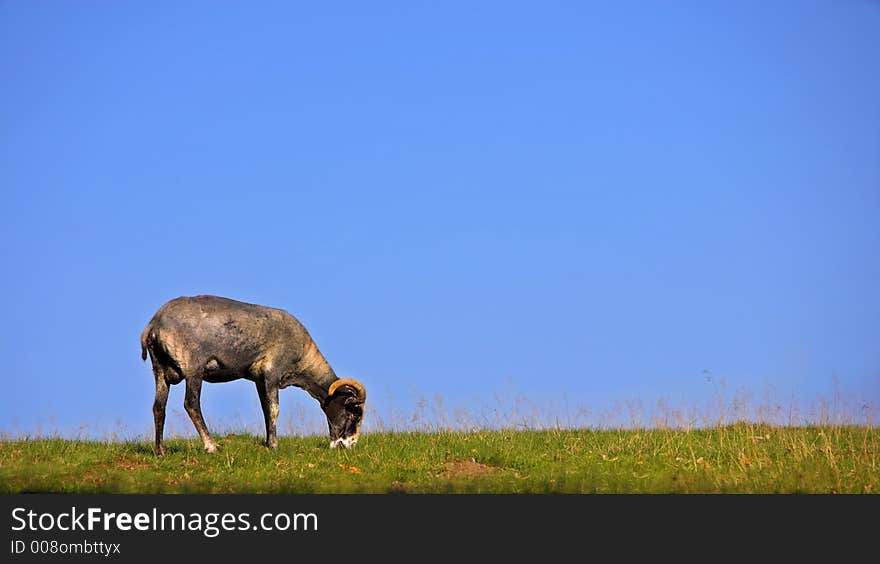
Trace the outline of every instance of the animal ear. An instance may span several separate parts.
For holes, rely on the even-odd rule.
[[[363,406],[365,402],[364,400],[358,397],[353,395],[353,396],[346,398],[345,402],[344,402],[346,406]]]

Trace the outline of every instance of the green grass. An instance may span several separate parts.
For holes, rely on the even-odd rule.
[[[53,439],[0,441],[0,493],[38,492],[117,493],[319,493],[323,492],[482,493],[874,493],[880,491],[880,444],[876,428],[851,426],[781,427],[752,424],[738,424],[701,430],[594,430],[502,431],[366,434],[354,450],[330,450],[324,437],[280,438],[277,452],[264,448],[257,437],[246,435],[220,436],[221,449],[214,455],[204,454],[197,440],[178,439],[167,441],[165,457],[154,457],[149,442],[94,442]]]

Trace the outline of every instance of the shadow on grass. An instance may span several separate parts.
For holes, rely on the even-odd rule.
[[[127,451],[131,453],[148,456],[156,456],[154,449],[153,444],[135,443],[129,443],[127,446]],[[166,455],[186,452],[192,449],[186,445],[181,445],[165,444],[164,447]]]
[[[181,439],[172,439],[164,443],[164,454],[169,455],[187,453],[205,453],[200,439]],[[221,451],[228,441],[241,445],[245,445],[266,448],[266,444],[263,438],[250,434],[242,434],[235,433],[231,434],[227,434],[221,437],[214,437]],[[139,441],[126,443],[126,449],[129,453],[147,456],[155,456],[154,446],[152,442],[143,442]]]

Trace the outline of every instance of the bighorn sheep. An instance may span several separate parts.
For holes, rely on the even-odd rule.
[[[155,426],[155,450],[157,455],[164,454],[163,431],[169,386],[186,380],[185,408],[202,440],[206,451],[215,452],[218,444],[210,437],[201,412],[200,397],[202,382],[226,382],[242,378],[255,382],[265,419],[266,446],[277,448],[276,422],[279,411],[278,390],[291,385],[303,388],[318,401],[328,420],[331,448],[341,445],[347,448],[354,446],[359,436],[366,397],[364,386],[356,380],[338,378],[302,324],[293,316],[284,310],[246,303],[215,296],[178,297],[163,305],[148,323],[141,336],[142,360],[150,355],[156,388],[153,410]]]

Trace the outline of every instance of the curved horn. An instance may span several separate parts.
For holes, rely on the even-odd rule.
[[[366,397],[366,392],[364,386],[359,381],[348,378],[344,378],[334,381],[330,386],[328,392],[328,396],[333,396],[336,391],[339,387],[347,385],[352,387],[357,391],[358,397],[361,401],[365,401]]]

